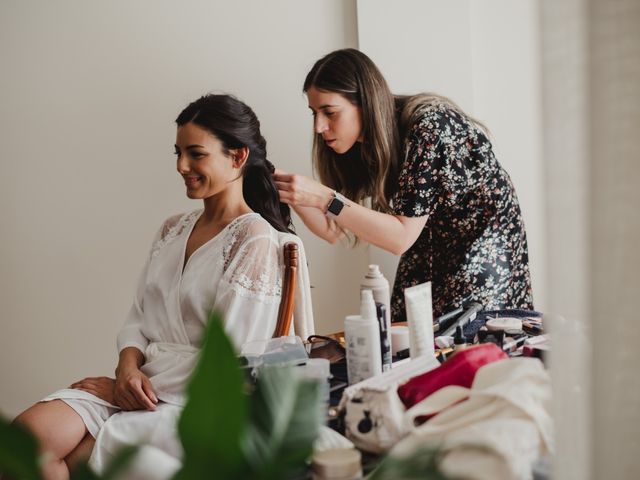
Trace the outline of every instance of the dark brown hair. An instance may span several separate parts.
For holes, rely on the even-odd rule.
[[[225,94],[210,94],[202,97],[188,105],[176,119],[176,125],[181,126],[191,122],[205,129],[217,137],[222,143],[224,151],[228,154],[229,150],[247,147],[250,152],[242,171],[243,181],[243,195],[246,202],[252,210],[258,213],[278,231],[293,233],[289,206],[280,202],[277,188],[272,177],[274,166],[267,160],[266,141],[260,131],[260,122],[251,108],[235,97]]]

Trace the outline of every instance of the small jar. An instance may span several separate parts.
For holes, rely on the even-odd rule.
[[[312,459],[313,480],[355,480],[363,478],[361,463],[361,456],[360,451],[353,449],[331,449],[315,453]]]

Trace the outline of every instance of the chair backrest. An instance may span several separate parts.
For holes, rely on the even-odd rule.
[[[284,246],[284,273],[281,299],[278,314],[276,327],[274,333],[274,338],[289,335],[295,303],[295,298],[297,283],[297,275],[299,256],[298,245],[294,242],[287,242]]]

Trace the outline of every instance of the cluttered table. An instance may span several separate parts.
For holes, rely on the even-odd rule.
[[[472,398],[473,381],[475,374],[489,364],[506,358],[533,357],[544,361],[550,346],[549,335],[545,332],[542,313],[528,310],[501,310],[483,311],[474,304],[466,308],[436,319],[433,323],[433,350],[430,355],[412,358],[409,337],[409,325],[405,322],[393,323],[389,331],[393,367],[380,374],[350,386],[347,360],[349,345],[345,332],[337,332],[327,335],[310,338],[309,357],[329,358],[331,371],[328,426],[353,442],[362,455],[362,468],[365,474],[375,468],[383,457],[407,433],[399,434],[401,418],[413,409],[418,408],[439,390],[452,385],[468,389]],[[529,462],[528,467],[534,470],[533,478],[548,478],[548,463]],[[518,366],[526,375],[546,375],[540,362],[537,371],[535,365],[525,364],[529,371],[516,362],[508,365]],[[539,411],[533,417],[529,425],[542,431],[546,428],[545,412]],[[528,445],[545,453],[546,432],[542,432],[541,445]],[[524,461],[522,456],[511,460],[512,468],[521,467]],[[546,394],[531,388],[532,398]],[[414,432],[424,433],[429,428],[417,426]],[[462,397],[457,400],[469,403],[470,398]],[[483,441],[491,443],[492,439],[488,436]],[[523,384],[523,392],[531,386]],[[453,401],[451,409],[459,408]],[[435,422],[431,420],[424,425]]]

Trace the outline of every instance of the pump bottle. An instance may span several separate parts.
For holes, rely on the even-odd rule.
[[[357,383],[382,372],[382,365],[379,328],[373,296],[371,290],[362,290],[361,295],[361,315],[348,315],[345,319],[345,338],[347,345],[347,369],[349,384]]]
[[[390,305],[390,289],[388,280],[383,275],[378,264],[369,264],[368,271],[361,283],[361,290],[370,289],[373,293],[373,297],[375,302],[384,304],[386,309],[387,323],[387,331],[389,331],[391,326]]]

